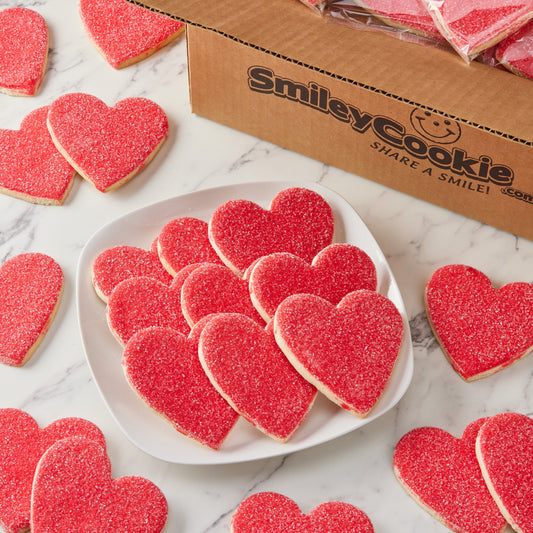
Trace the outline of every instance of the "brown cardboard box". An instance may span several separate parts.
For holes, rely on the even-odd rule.
[[[144,0],[143,5],[174,16],[187,23],[190,95],[193,112],[250,134],[524,237],[533,240],[533,82],[478,63],[467,64],[451,52],[405,42],[381,33],[356,30],[327,22],[296,0],[221,0],[207,3],[200,0]]]

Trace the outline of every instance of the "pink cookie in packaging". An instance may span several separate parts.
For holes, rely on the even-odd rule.
[[[495,58],[506,68],[515,74],[525,77],[533,79],[533,22],[530,22],[501,42],[495,49]]]

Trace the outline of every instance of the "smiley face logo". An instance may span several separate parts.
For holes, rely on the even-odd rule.
[[[425,138],[433,142],[444,144],[450,144],[455,142],[461,137],[461,130],[458,123],[450,119],[438,115],[422,109],[414,109],[411,114],[410,119],[411,123],[416,131]]]

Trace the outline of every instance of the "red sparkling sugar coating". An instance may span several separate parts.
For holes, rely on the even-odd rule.
[[[153,326],[168,327],[187,335],[190,329],[181,311],[181,299],[180,286],[173,282],[170,287],[154,279],[145,277],[129,278],[118,284],[109,297],[106,310],[108,324],[111,330],[121,344],[125,345],[134,334],[145,328]]]
[[[55,145],[82,177],[88,180],[101,192],[106,192],[125,184],[152,159],[168,135],[168,120],[163,110],[152,101],[144,98],[125,98],[111,108],[96,97],[81,93],[69,93],[58,98],[51,104],[48,116],[48,127]]]
[[[307,515],[302,513],[296,503],[289,498],[281,494],[270,492],[265,492],[252,495],[243,501],[232,516],[231,533],[373,533],[374,531],[371,521],[365,513],[353,505],[342,502],[330,502],[324,503],[315,508]]]
[[[248,276],[250,294],[253,304],[267,322],[273,317],[278,306],[287,296],[299,293],[310,293],[321,297],[336,305],[347,293],[360,289],[376,290],[377,282],[376,268],[369,256],[358,247],[348,244],[332,244],[325,248],[315,256],[311,264],[289,253],[278,253],[263,257],[256,262]]]
[[[496,47],[495,54],[496,59],[509,70],[516,74],[533,79],[533,22],[530,22],[505,39]]]
[[[254,307],[251,301],[248,288],[248,282],[235,274],[226,266],[206,263],[194,269],[184,281],[181,292],[181,302],[183,314],[191,327],[202,318],[212,313],[238,313],[246,315],[264,326],[264,321]]]
[[[277,252],[289,252],[311,262],[314,256],[323,248],[332,242],[334,226],[333,214],[330,206],[319,194],[304,188],[292,188],[281,191],[273,200],[269,210],[265,210],[258,205],[248,200],[232,200],[221,205],[213,213],[209,223],[209,239],[220,257],[230,268],[241,275],[257,258]]]
[[[147,57],[170,42],[184,30],[184,24],[168,17],[130,3],[125,0],[80,0],[79,7],[79,13],[86,32],[93,43],[109,64],[115,68],[123,68]]]
[[[125,348],[122,363],[129,384],[150,407],[170,421],[177,431],[215,450],[219,448],[238,419],[238,415],[215,389],[204,372],[198,357],[198,337],[203,326],[200,322],[193,330],[188,338],[169,328],[150,328],[142,330],[130,339]]]
[[[417,428],[404,435],[395,448],[393,459],[394,472],[402,485],[413,499],[447,527],[458,533],[497,533],[505,530],[506,522],[489,492],[485,483],[476,457],[475,448],[476,437],[480,428],[486,419],[479,419],[468,426],[459,440],[440,428],[428,427]]]
[[[46,122],[49,107],[41,107],[28,114],[23,120],[19,130],[0,130],[0,191],[5,194],[31,202],[52,205],[59,205],[63,203],[72,186],[75,172],[73,168],[65,159],[57,149],[51,139]]]
[[[336,306],[319,297],[308,294],[299,294],[288,297],[279,305],[274,318],[274,332],[276,340],[287,357],[299,372],[331,400],[356,415],[364,418],[380,398],[393,370],[401,346],[404,328],[401,315],[392,302],[380,294],[365,289],[350,293]]]
[[[44,337],[55,315],[61,299],[63,284],[63,273],[61,267],[49,256],[38,253],[27,253],[15,256],[4,263],[0,268],[0,362],[14,366],[21,366],[30,358]]]
[[[55,533],[59,531],[77,531],[147,533],[158,533],[162,531],[168,515],[168,505],[165,497],[156,485],[143,477],[127,476],[116,479],[111,478],[111,465],[104,449],[99,443],[83,438],[72,437],[57,442],[45,452],[38,464],[33,485],[31,509],[31,533]]]
[[[164,226],[158,237],[158,251],[160,259],[164,266],[173,276],[184,267],[191,264],[205,262],[221,264],[222,262],[211,245],[208,238],[208,224],[204,221],[190,217],[182,217],[171,221]]]
[[[390,25],[406,29],[418,34],[437,40],[444,40],[433,19],[427,9],[422,0],[355,0],[355,3],[368,10],[377,16],[384,19]]]
[[[466,2],[462,0],[425,0],[435,21],[441,32],[458,52],[464,57],[472,57],[496,44],[519,28],[533,17],[533,0],[500,0],[487,2],[487,0],[470,0]]]
[[[288,440],[304,420],[313,403],[317,390],[296,372],[277,345],[272,332],[264,329],[250,318],[236,313],[223,313],[215,316],[208,320],[200,336],[198,352],[202,366],[215,387],[238,413],[264,433],[277,440],[284,442]]]
[[[489,278],[479,271],[471,267],[463,265],[448,265],[437,270],[426,285],[426,310],[435,335],[455,370],[467,381],[479,379],[502,369],[526,355],[533,348],[533,285],[525,283],[510,283],[497,290],[493,287]]]
[[[476,443],[476,453],[484,477],[490,491],[501,511],[515,531],[522,533],[533,533],[533,420],[527,416],[516,413],[503,413],[490,418],[482,427],[479,432]]]
[[[87,437],[105,446],[105,439],[100,430],[93,424],[86,420],[78,418],[65,418],[57,420],[45,428],[41,429],[33,418],[25,412],[17,409],[0,409],[0,527],[7,533],[18,533],[29,529],[30,517],[31,492],[35,469],[39,460],[44,452],[58,440],[75,435]]]
[[[157,253],[132,246],[117,246],[105,250],[97,256],[92,266],[92,280],[94,288],[101,299],[106,302],[114,288],[122,281],[135,277],[148,277],[157,280],[166,285],[170,285],[173,279],[160,262]]]
[[[40,85],[46,68],[48,53],[48,30],[44,18],[37,12],[26,8],[16,7],[0,11],[0,91],[12,95],[33,96]]]

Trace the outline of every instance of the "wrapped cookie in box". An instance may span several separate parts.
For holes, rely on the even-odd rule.
[[[182,20],[187,24],[188,56],[191,110],[199,115],[510,232],[533,240],[533,123],[530,112],[533,95],[533,81],[477,62],[465,62],[459,54],[398,39],[383,32],[365,31],[330,23],[297,0],[225,0],[209,6],[199,0],[142,0],[142,5]]]

